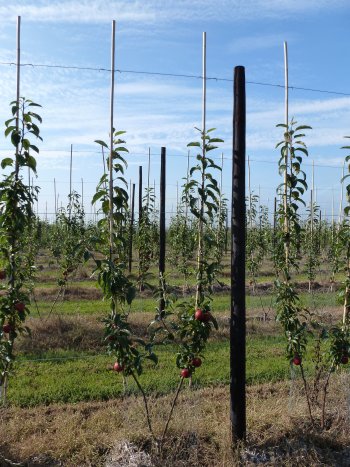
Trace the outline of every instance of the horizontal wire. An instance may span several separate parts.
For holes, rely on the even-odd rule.
[[[108,68],[96,67],[61,65],[35,64],[31,63],[21,63],[20,67],[45,68],[75,70],[88,71],[107,72],[111,72],[112,70]],[[114,71],[119,73],[134,74],[138,74],[154,76],[174,77],[192,79],[201,79],[205,78],[201,75],[170,73],[152,71],[136,70],[131,70],[115,69]],[[322,93],[345,96],[350,96],[350,93],[345,92],[322,89],[294,86],[288,86],[288,89],[293,90],[298,90],[318,93]],[[274,87],[285,89],[285,85],[281,84],[246,80],[246,84]],[[210,77],[206,77],[206,81],[231,82],[235,81],[231,78],[209,76]],[[17,66],[16,62],[0,62],[0,65],[4,65]]]

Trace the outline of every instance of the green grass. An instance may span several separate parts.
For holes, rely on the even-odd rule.
[[[78,314],[82,315],[86,314],[91,315],[101,315],[105,313],[109,310],[109,304],[101,300],[77,300],[61,301],[59,300],[54,309],[54,313],[65,315],[74,315]],[[339,306],[335,293],[323,292],[311,294],[304,292],[300,294],[301,304],[312,309],[316,308],[321,309],[325,307],[330,307]],[[269,310],[273,311],[275,296],[267,293],[262,295],[246,295],[246,305],[248,310],[253,309],[259,309],[263,308],[267,311]],[[154,312],[157,305],[156,299],[150,297],[145,298],[136,298],[132,303],[131,312]],[[230,309],[230,296],[227,294],[216,294],[213,299],[212,306],[214,312],[224,312],[228,313]],[[52,301],[40,301],[38,304],[40,314],[44,315],[48,313],[52,305]],[[38,316],[34,304],[31,306],[32,316]]]
[[[48,404],[57,402],[70,403],[89,400],[104,400],[122,395],[123,389],[121,376],[107,369],[114,361],[113,357],[103,355],[81,354],[75,352],[61,351],[59,352],[48,352],[42,355],[19,357],[15,367],[15,375],[11,378],[8,392],[9,402],[14,405],[23,406],[34,406],[40,404]],[[289,369],[283,353],[285,344],[282,337],[247,337],[247,384],[280,380],[288,377]],[[202,367],[196,371],[193,381],[194,386],[205,386],[229,383],[229,342],[213,342],[208,345]],[[175,365],[175,350],[161,348],[157,350],[160,359],[158,366],[154,369],[151,364],[146,369],[140,380],[147,393],[162,394],[174,390],[179,380],[179,371]],[[130,378],[127,389],[128,393],[136,393],[137,389]],[[27,361],[40,358],[44,361]],[[44,359],[58,359],[50,362]]]

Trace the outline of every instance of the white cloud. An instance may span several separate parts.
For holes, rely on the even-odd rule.
[[[116,0],[107,2],[100,0],[72,0],[58,1],[53,0],[23,1],[14,4],[8,3],[0,7],[0,15],[8,20],[13,20],[20,14],[25,21],[46,22],[77,22],[84,23],[89,22],[94,23],[105,22],[114,18],[119,22],[143,23],[159,21],[173,22],[178,21],[201,21],[205,20],[228,21],[247,20],[266,17],[286,17],[293,13],[305,13],[322,9],[334,9],[347,4],[346,0],[296,0],[292,1],[286,0],[219,0],[212,2],[205,0],[149,0],[145,1],[135,0]]]

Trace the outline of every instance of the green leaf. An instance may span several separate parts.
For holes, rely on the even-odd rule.
[[[38,147],[34,145],[31,145],[29,146],[30,148],[31,149],[37,153],[39,153],[39,151]]]
[[[201,147],[200,143],[198,142],[190,142],[192,143],[188,143],[187,146],[188,147]]]
[[[27,158],[25,165],[29,167],[33,172],[36,172],[36,159],[32,156],[29,155]]]
[[[296,127],[295,130],[296,131],[307,129],[312,129],[312,127],[307,125],[303,125]]]
[[[159,364],[158,363],[158,359],[157,355],[152,352],[151,354],[146,357],[148,359],[154,362],[155,365]]]
[[[224,140],[219,138],[212,138],[209,140],[210,144],[213,143],[224,143]]]
[[[8,166],[12,166],[13,164],[13,159],[11,158],[4,158],[1,162],[1,168],[4,169]]]
[[[100,140],[95,140],[94,142],[108,149],[108,146],[104,141]]]
[[[14,130],[11,134],[11,141],[14,146],[16,146],[20,143],[21,139],[21,138],[20,134],[15,131]]]
[[[7,128],[4,133],[5,137],[7,137],[12,131],[16,130],[16,127],[14,126],[11,126],[7,127]]]
[[[96,192],[92,199],[91,204],[95,204],[96,202],[97,201],[104,196],[107,196],[107,191],[105,190],[101,190],[97,192]]]

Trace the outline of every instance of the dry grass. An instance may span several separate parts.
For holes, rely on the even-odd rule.
[[[124,449],[124,463],[108,463],[109,466],[121,466],[142,465],[127,460],[126,452],[145,452],[151,460],[154,467],[206,466],[229,467],[237,465],[292,466],[350,466],[350,447],[348,394],[349,388],[349,374],[343,374],[333,381],[330,394],[332,408],[328,414],[328,431],[312,430],[306,415],[306,409],[301,386],[294,382],[292,394],[289,383],[268,384],[248,388],[247,418],[248,422],[247,442],[239,456],[237,449],[233,454],[230,446],[228,387],[208,388],[194,391],[186,388],[182,393],[168,435],[163,457],[156,456],[147,431],[141,398],[131,397],[100,403],[81,403],[74,405],[55,405],[30,409],[9,408],[0,410],[0,451],[5,457],[24,462],[36,459],[31,465],[97,466],[105,465],[106,461]],[[151,400],[151,412],[156,433],[160,433],[169,408],[172,395]]]
[[[103,342],[104,326],[101,320],[103,316],[93,315],[57,316],[53,315],[49,317],[37,318],[30,317],[26,323],[31,330],[31,335],[24,335],[19,338],[16,344],[16,350],[25,353],[37,353],[44,352],[48,350],[66,349],[80,351],[105,350],[105,343]],[[148,324],[154,317],[154,313],[133,313],[131,317],[132,326],[136,335],[141,336],[146,336]]]
[[[80,351],[103,350],[105,346],[103,339],[104,327],[101,321],[102,316],[92,315],[61,316],[53,315],[49,317],[37,318],[30,317],[27,323],[31,330],[31,335],[27,335],[21,336],[16,344],[17,351],[25,353],[37,353],[44,352],[48,350],[66,349]],[[250,316],[247,322],[247,333],[257,335],[275,335],[279,333],[281,327],[273,320],[263,320],[261,315],[257,315],[255,310],[255,314]],[[135,334],[141,337],[146,337],[149,323],[154,317],[154,313],[145,313],[147,312],[138,313],[134,312],[131,316],[132,329]],[[229,325],[229,316],[220,314],[217,318],[219,329],[213,335],[210,341],[227,340],[230,332]]]
[[[23,352],[40,352],[49,350],[64,349],[83,351],[100,349],[104,348],[103,337],[103,325],[101,321],[102,315],[87,315],[61,316],[53,315],[49,317],[37,318],[28,318],[28,325],[31,330],[31,336],[20,337],[17,344],[17,350]],[[281,326],[268,316],[265,320],[262,310],[248,310],[247,317],[247,335],[277,335],[281,333]],[[148,325],[154,317],[154,313],[142,312],[133,312],[130,317],[133,332],[140,337],[146,337],[148,332]],[[211,341],[228,340],[230,333],[229,314],[218,314],[217,319],[220,328],[212,336]],[[329,308],[322,311],[321,318],[324,323],[330,324],[338,321],[342,316],[341,307]]]

